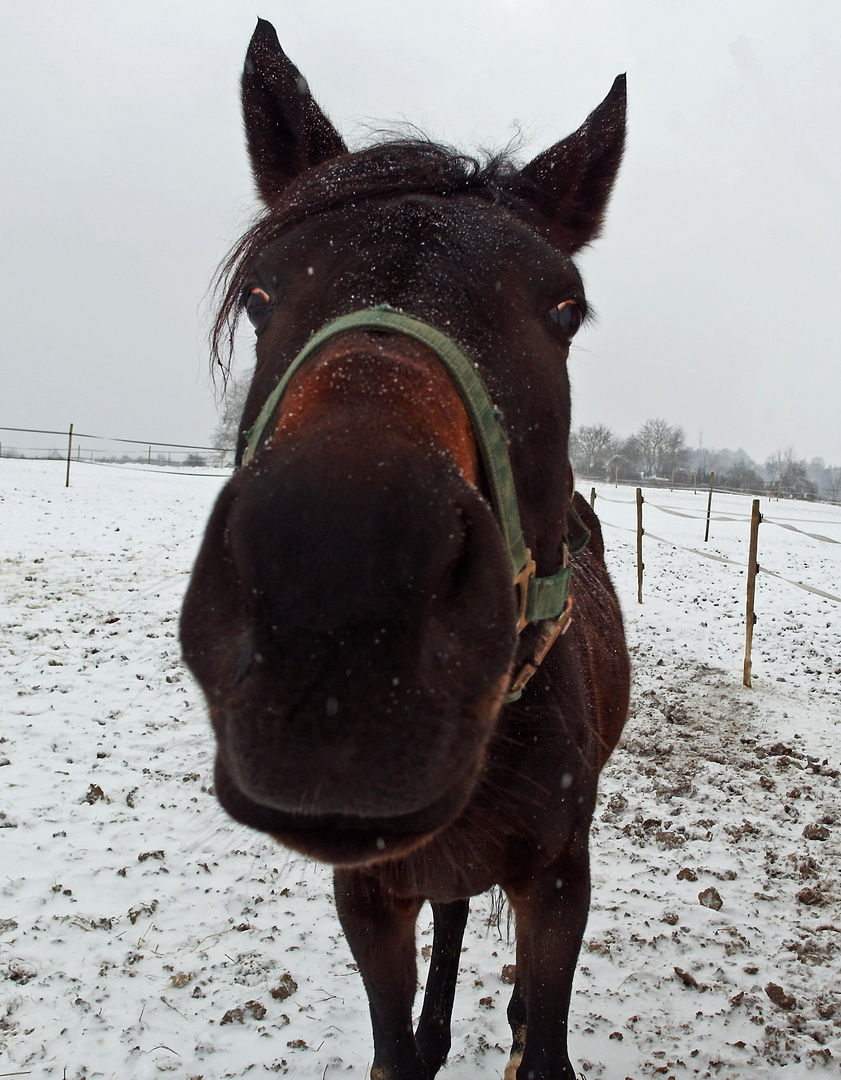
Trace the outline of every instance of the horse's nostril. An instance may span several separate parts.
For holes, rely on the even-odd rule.
[[[471,541],[471,528],[462,509],[457,508],[458,520],[450,539],[454,544],[455,548],[453,558],[447,566],[437,594],[442,597],[457,598],[463,591],[470,572],[470,562],[473,555]]]

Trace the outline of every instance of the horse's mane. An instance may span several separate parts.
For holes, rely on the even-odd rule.
[[[420,137],[395,137],[330,160],[304,172],[282,191],[276,202],[256,219],[223,262],[215,279],[215,292],[220,298],[211,331],[211,358],[227,376],[236,328],[240,316],[251,263],[255,256],[287,229],[316,214],[367,199],[382,199],[412,193],[450,197],[472,197],[487,200],[537,224],[541,215],[541,192],[522,175],[510,152],[486,153],[481,159]]]

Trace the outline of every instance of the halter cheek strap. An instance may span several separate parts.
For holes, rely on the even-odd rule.
[[[515,487],[505,438],[500,423],[500,412],[493,404],[473,362],[454,340],[430,324],[385,305],[345,315],[326,325],[311,338],[295,358],[263,406],[253,427],[246,434],[247,445],[241,464],[248,464],[265,440],[273,418],[293,376],[307,360],[330,339],[353,330],[375,330],[401,334],[423,344],[435,354],[447,370],[463,401],[473,426],[490,489],[491,501],[505,541],[518,600],[518,632],[530,623],[542,624],[532,657],[514,679],[507,700],[515,700],[556,639],[569,625],[571,613],[569,552],[581,551],[589,543],[590,532],[572,508],[568,510],[571,534],[564,546],[562,566],[553,576],[537,577],[535,564],[523,537]]]

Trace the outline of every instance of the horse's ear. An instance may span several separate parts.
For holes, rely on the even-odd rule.
[[[274,27],[260,18],[248,48],[242,76],[242,103],[248,148],[256,184],[263,201],[270,204],[296,176],[308,168],[347,151],[343,140],[311,96],[307,82],[281,49]]]
[[[577,131],[540,154],[523,169],[523,175],[548,198],[554,237],[564,250],[572,254],[598,236],[623,153],[625,139],[626,89],[625,75],[619,75],[606,98],[589,116]]]

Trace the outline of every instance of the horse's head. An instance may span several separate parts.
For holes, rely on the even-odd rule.
[[[186,660],[205,692],[218,742],[216,788],[231,815],[323,860],[351,863],[393,857],[423,841],[458,815],[473,789],[510,682],[518,648],[518,595],[493,493],[492,469],[473,412],[435,345],[390,324],[333,322],[346,315],[386,306],[423,321],[468,355],[498,412],[508,445],[522,530],[540,575],[556,575],[564,559],[571,480],[567,464],[570,397],[565,366],[570,340],[588,311],[572,256],[599,228],[622,152],[625,86],[621,79],[579,130],[519,170],[502,158],[479,164],[424,141],[392,141],[350,154],[282,50],[269,23],[258,23],[243,73],[243,109],[253,170],[267,212],[241,242],[227,266],[227,291],[216,327],[217,345],[244,309],[257,332],[257,367],[243,417],[237,469],[214,509],[184,604],[181,633]]]

